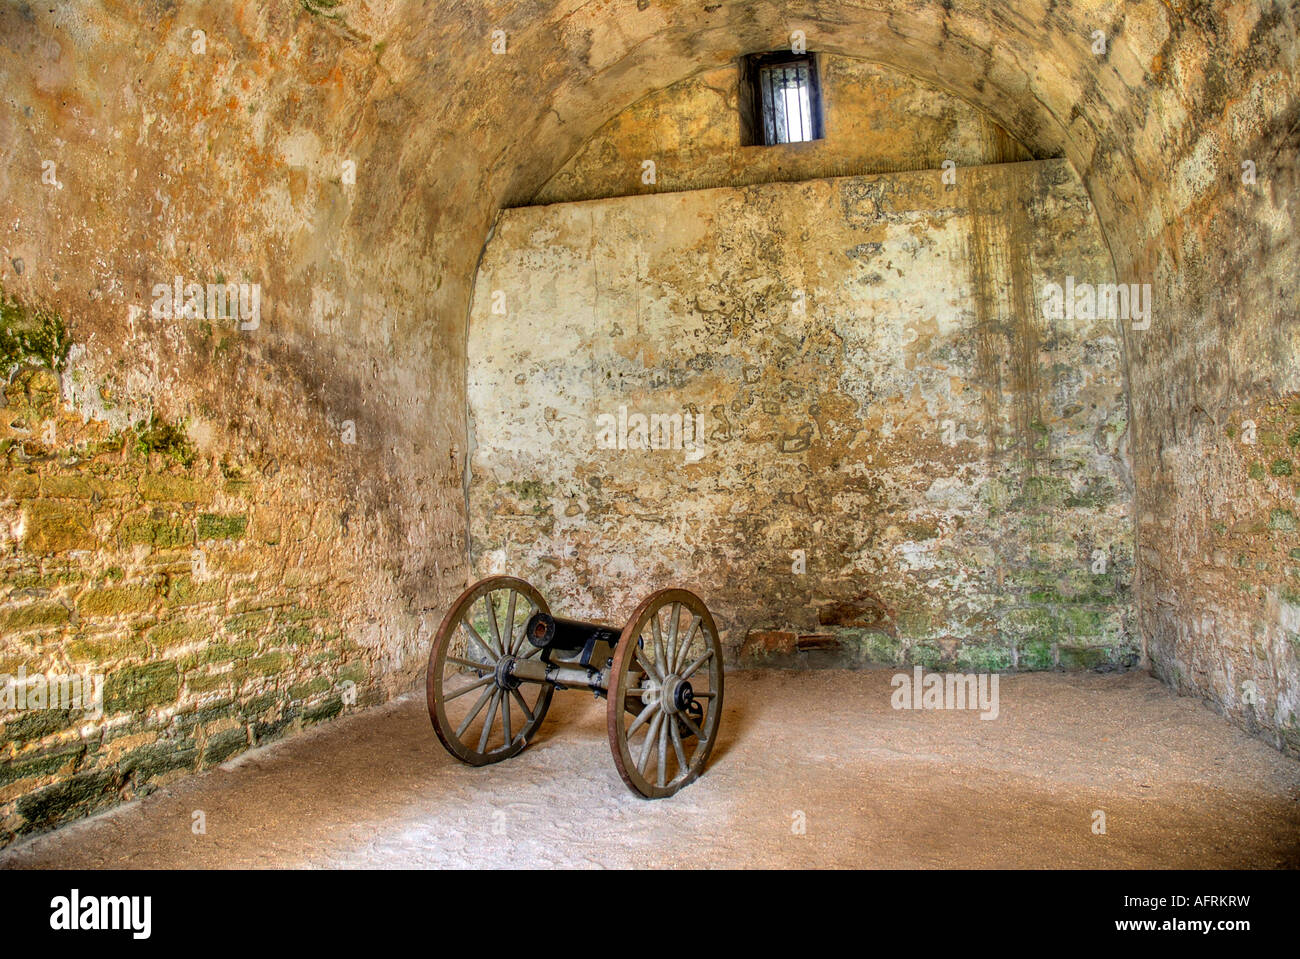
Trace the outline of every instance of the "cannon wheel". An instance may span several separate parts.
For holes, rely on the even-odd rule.
[[[540,593],[528,583],[515,577],[495,576],[479,581],[460,595],[443,619],[431,649],[427,674],[427,706],[435,732],[448,751],[467,764],[481,767],[519,754],[536,732],[545,717],[555,687],[549,683],[519,683],[510,681],[505,668],[510,659],[530,659],[543,651],[528,644],[523,633],[529,617],[538,610],[549,614],[549,608]]]
[[[623,781],[637,794],[650,799],[670,796],[699,777],[715,744],[723,697],[723,669],[721,648],[715,623],[703,602],[694,594],[684,589],[666,589],[649,596],[636,610],[620,638],[611,669],[607,709],[607,727],[613,757]]]

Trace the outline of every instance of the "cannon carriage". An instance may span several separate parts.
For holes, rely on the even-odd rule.
[[[484,766],[518,755],[538,733],[556,689],[588,689],[606,700],[607,732],[616,767],[627,786],[639,796],[656,799],[672,795],[700,776],[716,741],[723,696],[723,661],[716,626],[704,602],[685,589],[663,589],[643,600],[622,630],[601,624],[554,616],[539,591],[520,578],[495,575],[472,585],[452,604],[439,627],[430,654],[427,679],[428,711],[437,736],[451,754],[469,765]]]

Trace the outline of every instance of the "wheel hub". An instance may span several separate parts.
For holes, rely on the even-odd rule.
[[[693,689],[689,681],[679,681],[679,683],[676,688],[673,701],[675,708],[679,711],[686,711],[694,701]]]
[[[519,688],[521,681],[512,675],[513,670],[517,661],[517,657],[511,656],[504,656],[498,662],[494,670],[494,676],[496,684],[500,689],[511,690]]]
[[[690,682],[675,675],[669,675],[664,681],[661,687],[659,699],[666,711],[674,714],[687,711],[694,701],[694,695],[693,688]]]

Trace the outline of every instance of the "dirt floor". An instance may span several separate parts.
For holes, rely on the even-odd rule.
[[[0,858],[6,867],[338,867],[521,866],[602,867],[1300,867],[1300,765],[1232,727],[1197,701],[1178,697],[1146,675],[1034,674],[1002,677],[999,718],[983,722],[976,712],[893,710],[889,671],[748,671],[728,674],[721,740],[703,777],[671,799],[650,802],[631,796],[618,777],[607,746],[603,702],[581,691],[559,692],[537,740],[514,760],[475,770],[444,754],[429,724],[422,695],[346,718],[169,786],[137,802],[9,849]],[[206,835],[191,832],[194,810],[206,813]],[[1106,835],[1093,834],[1095,810],[1105,811]]]

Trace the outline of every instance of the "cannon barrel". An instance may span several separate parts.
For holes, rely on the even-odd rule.
[[[593,640],[606,643],[610,647],[616,646],[621,632],[604,625],[557,617],[539,611],[530,617],[526,627],[525,635],[533,646],[567,652],[587,649]]]

